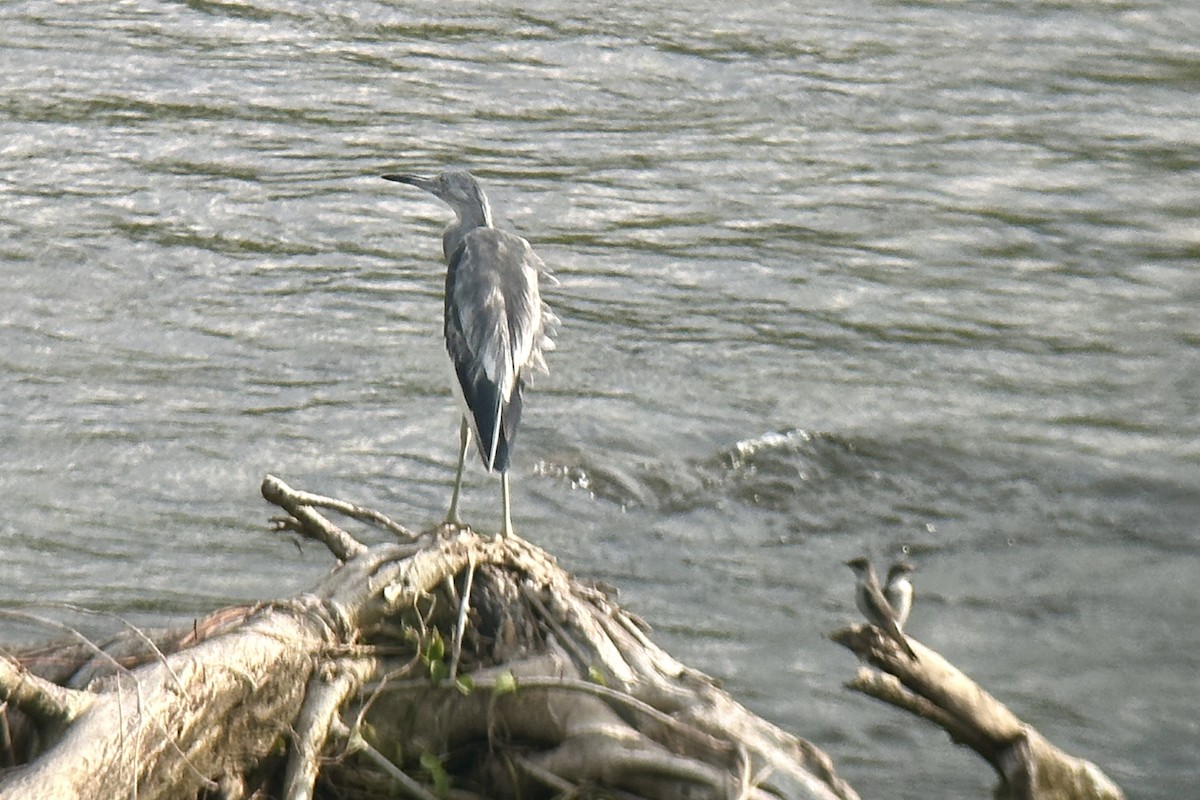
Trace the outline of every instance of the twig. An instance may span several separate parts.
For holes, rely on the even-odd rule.
[[[79,614],[114,619],[120,623],[153,651],[159,662],[165,669],[175,683],[177,689],[183,691],[183,684],[179,676],[169,664],[166,656],[153,640],[138,627],[121,616],[112,612],[97,611],[88,609],[71,603],[57,603],[49,606],[62,608]]]
[[[377,525],[408,542],[416,541],[420,535],[376,510],[330,497],[299,490],[292,490],[293,495],[298,503],[309,506],[327,508],[363,522]]]
[[[336,525],[314,510],[304,499],[307,493],[297,492],[280,479],[268,474],[261,483],[261,492],[264,498],[284,509],[302,525],[302,534],[325,544],[334,556],[342,561],[348,561],[364,552],[368,549],[349,533]]]
[[[449,681],[452,685],[456,681],[464,633],[468,615],[473,579],[476,567],[474,555],[469,553],[464,589],[460,601],[457,622],[453,642],[451,663],[449,670]]]
[[[284,797],[288,800],[308,800],[312,797],[320,766],[320,756],[339,709],[354,690],[368,676],[374,665],[369,659],[355,662],[337,664],[338,672],[330,679],[319,670],[310,680],[305,695],[305,700],[296,720],[294,732],[294,746],[289,756],[284,783]]]
[[[206,776],[195,767],[188,756],[179,746],[174,735],[156,717],[145,715],[141,684],[131,672],[110,654],[74,627],[51,619],[25,612],[16,612],[0,609],[0,616],[32,622],[64,631],[79,641],[89,650],[113,667],[116,686],[116,699],[121,729],[125,728],[122,677],[132,680],[138,715],[147,717],[163,736],[204,788],[210,791],[218,789],[217,783]],[[96,701],[88,692],[65,689],[54,684],[49,684],[57,689],[70,692],[72,696],[82,697],[88,704],[65,721],[68,725]],[[11,660],[6,657],[0,657],[0,669]],[[127,745],[123,738],[119,743],[122,749]],[[139,768],[135,759],[134,767],[136,775]]]
[[[64,632],[83,644],[85,648],[109,663],[116,673],[129,673],[128,669],[118,661],[109,653],[77,629],[64,623],[32,613],[0,609],[0,616],[22,621],[33,623]]]
[[[529,759],[523,756],[517,756],[514,760],[517,765],[530,776],[557,792],[564,797],[568,798],[577,796],[579,792],[578,786],[545,768],[534,763]]]
[[[539,596],[536,589],[528,585],[521,585],[522,592],[527,600],[540,615],[543,621],[556,636],[559,644],[575,661],[581,670],[586,669],[590,664],[590,660],[580,647],[572,636],[568,635],[560,623],[551,613]]]
[[[534,689],[547,690],[558,689],[590,695],[610,702],[622,705],[690,739],[711,752],[719,754],[728,754],[736,748],[734,744],[723,741],[661,711],[641,700],[617,690],[598,684],[574,678],[534,676],[517,678],[518,691]],[[444,682],[432,687],[427,679],[393,682],[387,689],[400,692],[427,691],[433,688],[443,689],[456,688],[452,682]],[[475,679],[473,685],[475,690],[495,688],[497,682],[495,678]],[[384,692],[385,686],[379,686],[377,691]]]
[[[305,534],[303,525],[296,518],[288,515],[270,517],[268,520],[274,527],[276,531],[280,532],[289,531],[303,535]]]
[[[536,760],[545,768],[557,774],[568,774],[581,776],[602,775],[605,783],[626,784],[636,775],[652,779],[675,779],[710,788],[710,792],[690,792],[682,789],[681,795],[713,796],[722,789],[727,798],[732,779],[725,769],[672,752],[639,734],[639,738],[633,739],[626,735],[596,735],[590,728],[567,738],[554,748],[540,755]],[[600,764],[605,766],[598,772],[595,767]]]
[[[8,701],[0,702],[0,750],[3,754],[4,760],[0,767],[5,768],[9,768],[16,765],[14,743],[12,737],[12,731],[9,723],[8,712]]]
[[[347,740],[347,749],[352,751],[361,753],[394,780],[410,795],[421,800],[440,800],[437,796],[428,791],[425,787],[403,771],[363,739],[361,735],[350,730],[340,719],[334,718],[331,730]]]
[[[96,697],[87,692],[69,689],[47,681],[29,672],[9,656],[0,656],[0,696],[6,703],[10,703],[39,722],[62,726],[68,725],[91,705]]]

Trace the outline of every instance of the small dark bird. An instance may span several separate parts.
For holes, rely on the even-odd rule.
[[[474,434],[485,469],[501,473],[502,518],[501,536],[513,533],[508,473],[513,443],[521,417],[524,391],[531,371],[547,372],[544,353],[555,348],[551,336],[558,319],[541,300],[539,278],[557,282],[524,238],[494,228],[489,203],[477,179],[466,171],[454,170],[431,177],[403,174],[382,175],[384,179],[412,185],[433,195],[449,205],[457,217],[443,233],[443,253],[448,265],[445,287],[444,339],[457,379],[453,388],[463,405],[458,466],[446,523],[460,525],[458,506],[466,451]]]
[[[887,636],[895,641],[910,658],[917,661],[917,656],[905,638],[898,624],[896,613],[883,594],[879,586],[873,567],[866,558],[860,557],[845,562],[855,573],[857,579],[855,597],[857,607],[871,625],[879,629]]]

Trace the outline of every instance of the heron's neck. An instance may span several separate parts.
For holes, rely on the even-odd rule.
[[[489,205],[485,197],[481,197],[482,202],[478,205],[463,209],[456,218],[455,222],[446,229],[443,236],[443,247],[445,259],[449,260],[462,244],[467,234],[479,227],[492,227],[492,219]]]

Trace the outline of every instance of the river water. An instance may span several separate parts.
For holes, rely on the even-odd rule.
[[[486,183],[498,224],[528,237],[562,282],[545,293],[563,321],[550,372],[531,389],[513,468],[516,527],[580,575],[612,582],[673,654],[718,678],[751,709],[826,749],[863,797],[983,797],[993,781],[986,767],[934,730],[842,688],[856,663],[824,634],[857,619],[845,559],[865,552],[881,564],[904,552],[919,566],[911,634],[939,650],[1065,750],[1096,761],[1135,798],[1196,797],[1200,732],[1200,276],[1199,6],[1182,3],[757,3],[517,3],[231,2],[62,4],[37,0],[0,7],[0,491],[0,604],[62,619],[62,601],[147,621],[185,622],[216,605],[301,591],[329,566],[325,555],[269,535],[258,485],[264,474],[376,507],[411,525],[431,525],[446,509],[458,428],[440,337],[443,206],[378,174],[468,166]],[[498,485],[471,462],[463,510],[480,528],[498,525]],[[0,640],[35,635],[15,621],[2,621]]]

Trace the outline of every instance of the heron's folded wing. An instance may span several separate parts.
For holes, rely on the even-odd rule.
[[[460,320],[463,340],[477,368],[499,387],[506,400],[511,395],[520,372],[528,366],[540,367],[547,322],[553,316],[546,313],[539,293],[538,276],[544,266],[523,238],[488,228],[480,228],[468,235],[448,274],[447,295],[448,308],[452,305]]]
[[[519,375],[534,349],[534,330],[540,330],[540,300],[537,293],[536,271],[530,272],[523,253],[529,249],[523,239],[484,227],[468,234],[459,250],[452,257],[447,274],[445,302],[445,340],[480,440],[480,450],[488,469],[507,469],[509,451],[520,419],[522,382]]]

